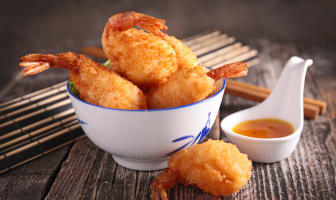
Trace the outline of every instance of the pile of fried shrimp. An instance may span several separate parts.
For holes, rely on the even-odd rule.
[[[161,31],[167,30],[164,20],[134,12],[125,12],[116,14],[109,18],[102,35],[102,47],[110,62],[109,68],[83,55],[70,52],[55,54],[28,54],[22,57],[19,66],[24,67],[23,72],[25,76],[37,74],[51,67],[62,68],[68,70],[70,79],[77,88],[80,98],[90,103],[105,107],[120,109],[153,109],[174,107],[193,103],[205,99],[214,92],[216,81],[225,78],[233,78],[247,75],[247,64],[238,62],[227,64],[210,71],[199,63],[194,53],[183,42]],[[151,199],[168,199],[166,190],[179,183],[195,185],[205,191],[217,196],[224,195],[229,195],[243,187],[251,177],[252,165],[246,154],[240,153],[236,146],[222,141],[209,140],[208,141],[180,151],[173,155],[169,162],[169,168],[158,175],[151,185]]]
[[[199,64],[196,55],[183,42],[161,31],[167,30],[164,20],[134,12],[125,12],[116,14],[109,18],[102,35],[102,47],[110,62],[109,68],[92,60],[84,55],[68,52],[57,54],[27,54],[21,58],[20,66],[24,68],[24,75],[31,75],[39,73],[51,67],[56,67],[68,70],[70,79],[74,84],[79,92],[80,98],[90,103],[105,107],[120,109],[153,109],[174,107],[193,103],[209,97],[215,89],[215,81],[224,78],[232,78],[247,75],[247,63],[231,63],[210,71],[205,67]]]

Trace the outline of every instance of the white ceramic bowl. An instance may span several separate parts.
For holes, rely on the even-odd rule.
[[[217,88],[213,95],[206,99],[192,104],[171,108],[162,109],[140,110],[125,110],[108,108],[95,105],[86,102],[73,95],[68,86],[67,90],[77,116],[82,128],[90,140],[99,147],[107,152],[111,153],[115,161],[119,164],[127,168],[138,170],[155,170],[167,168],[167,162],[170,156],[175,152],[182,149],[200,142],[209,132],[214,122],[221,103],[226,84],[226,80],[217,82]]]

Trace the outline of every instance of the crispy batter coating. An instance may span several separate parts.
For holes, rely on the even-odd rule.
[[[187,47],[184,43],[173,36],[171,36],[165,35],[167,36],[163,38],[174,48],[178,60],[179,70],[183,69],[192,68],[196,67],[198,64],[199,63],[196,56],[189,47]]]
[[[154,88],[165,82],[169,76],[178,70],[192,68],[198,65],[198,61],[196,55],[182,42],[174,37],[160,31],[166,30],[165,21],[163,20],[139,13],[133,12],[125,12],[116,14],[109,18],[108,22],[105,27],[102,38],[102,45],[105,53],[112,62],[112,68],[117,72],[137,85],[143,90]],[[149,32],[132,28],[134,25],[144,29]]]
[[[206,75],[207,69],[199,65],[196,68],[182,69],[171,75],[167,81],[156,89],[152,91],[147,94],[147,101],[149,108],[165,108],[179,106],[188,104],[199,101],[208,97],[211,92],[215,89],[215,81],[211,78]]]
[[[242,154],[235,145],[219,140],[208,140],[208,141],[180,151],[173,155],[168,164],[170,168],[162,173],[155,179],[151,185],[151,199],[167,199],[166,189],[168,189],[177,183],[182,183],[186,185],[195,185],[205,191],[217,196],[223,195],[226,196],[230,195],[243,187],[251,177],[252,164],[246,154]]]
[[[129,81],[123,78],[112,70],[107,68],[100,64],[83,55],[81,55],[71,52],[66,53],[56,54],[28,54],[22,57],[20,65],[27,68],[24,71],[25,75],[30,75],[38,73],[48,68],[49,66],[67,69],[69,73],[70,80],[73,81],[79,91],[81,99],[90,103],[106,107],[122,109],[146,109],[146,97],[140,89]]]
[[[229,195],[237,191],[245,185],[251,176],[252,163],[245,154],[240,153],[237,147],[230,143],[226,143],[221,140],[216,141],[214,140],[209,140],[202,144],[194,145],[196,146],[183,150],[172,157],[172,158],[169,162],[169,168],[178,171],[183,176],[186,183],[196,185],[206,192],[209,192],[217,196],[220,195]]]
[[[193,68],[187,68],[181,69],[176,72],[172,75],[169,78],[166,82],[158,87],[153,89],[146,93],[147,99],[147,103],[149,108],[165,108],[178,106],[190,104],[204,99],[208,97],[215,89],[215,81],[220,79],[238,77],[247,75],[247,64],[238,62],[237,63],[227,64],[215,69],[210,71],[200,65]]]
[[[124,76],[144,90],[151,87],[154,87],[166,81],[169,76],[177,70],[178,64],[175,50],[164,40],[162,38],[165,34],[159,31],[161,29],[165,30],[164,20],[159,19],[138,13],[132,12],[126,12],[117,14],[111,17],[105,27],[102,38],[102,44],[104,51],[109,59],[111,60],[113,69],[120,74]],[[148,33],[138,29],[130,28],[133,26],[138,26],[150,32]]]

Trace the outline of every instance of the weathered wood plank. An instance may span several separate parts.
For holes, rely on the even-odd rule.
[[[19,199],[41,199],[45,196],[47,191],[49,187],[53,182],[56,175],[59,169],[60,165],[67,155],[69,149],[69,145],[51,153],[47,156],[39,158],[33,162],[28,163],[4,174],[0,176],[0,200]]]
[[[72,148],[67,159],[63,164],[61,169],[56,178],[54,183],[51,188],[46,198],[47,199],[81,199],[85,198],[94,199],[96,195],[98,188],[97,188],[102,172],[104,168],[104,163],[106,160],[105,152],[99,149],[87,139],[83,139],[75,144]]]
[[[95,198],[96,199],[114,199],[112,195],[112,185],[113,185],[116,174],[116,171],[117,165],[110,154],[106,153],[104,155],[104,160],[103,169],[100,177],[99,178],[99,182],[97,186],[98,190],[97,189],[97,194]]]
[[[127,169],[123,167],[119,166],[118,166],[116,171],[116,175],[112,186],[112,197],[116,199],[132,199],[134,198],[131,198],[135,196],[136,186],[137,181],[136,180],[136,176],[137,174],[135,170]]]
[[[325,46],[327,47],[310,47],[301,43],[299,46],[305,57],[313,58],[314,64],[311,70],[311,81],[315,83],[316,87],[316,91],[321,95],[318,97],[328,102],[327,108],[329,112],[331,119],[335,119],[336,115],[336,98],[335,100],[336,92],[336,78],[335,80],[336,74],[336,48],[332,46],[331,47]]]
[[[322,193],[324,198],[328,199],[332,199],[336,198],[336,167],[335,163],[336,159],[336,140],[335,121],[336,89],[336,83],[335,79],[336,75],[336,48],[315,47],[311,48],[303,45],[299,45],[300,49],[304,53],[305,57],[311,57],[315,63],[315,67],[311,68],[310,72],[307,77],[307,80],[314,83],[315,87],[310,91],[313,95],[317,93],[320,94],[320,98],[326,100],[328,105],[328,112],[317,120],[311,121],[312,139],[308,141],[311,145],[310,148],[314,149],[313,153],[316,155],[315,166],[316,166],[314,175],[319,174],[318,180],[322,179],[327,180],[327,182],[317,183],[323,185]],[[317,144],[323,144],[321,145],[315,145]]]
[[[134,198],[134,199],[143,200],[150,199],[150,185],[156,176],[160,171],[148,172],[137,171],[137,183],[136,192]]]

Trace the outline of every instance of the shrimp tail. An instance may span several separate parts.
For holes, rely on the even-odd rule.
[[[55,67],[67,69],[67,70],[72,71],[77,70],[78,65],[77,60],[79,56],[79,55],[76,54],[72,52],[66,52],[68,53],[54,54],[28,54],[22,57],[21,58],[22,62],[19,63],[20,67],[24,67],[23,72],[25,76],[32,75],[39,73],[49,68],[50,66]]]
[[[247,65],[247,63],[240,62],[236,62],[234,63],[226,64],[220,67],[207,72],[207,76],[208,76],[216,81],[223,78],[227,79],[228,78],[235,78],[243,76],[246,76],[248,72]]]
[[[18,64],[22,67],[24,67],[23,72],[25,77],[26,76],[33,75],[41,72],[49,68],[50,66],[51,65],[47,62],[37,62],[29,61],[25,61]]]
[[[115,31],[119,31],[119,32],[127,30],[133,27],[133,26],[137,26],[144,29],[149,32],[150,32],[159,37],[163,38],[167,35],[166,34],[160,31],[162,30],[166,31],[167,30],[167,26],[165,24],[165,20],[157,18],[156,18],[146,15],[132,11],[128,12],[125,12],[116,14],[109,18],[106,26],[107,32],[105,33],[109,34],[110,30]]]
[[[170,169],[168,169],[159,174],[155,180],[154,180],[150,186],[151,192],[150,196],[151,200],[168,200],[167,190],[166,192],[166,190],[170,188],[179,182],[179,174],[176,172]]]

